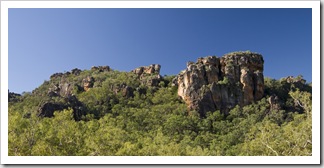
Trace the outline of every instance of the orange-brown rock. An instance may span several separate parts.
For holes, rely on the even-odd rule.
[[[149,66],[145,66],[139,67],[131,71],[140,76],[144,74],[159,74],[160,72],[160,68],[162,67],[158,64],[152,64]]]
[[[160,73],[161,66],[158,64],[152,64],[149,66],[143,66],[135,69],[130,72],[132,72],[138,75],[139,79],[140,79],[142,84],[149,86],[158,86],[159,82],[162,80],[162,76],[158,73]]]
[[[232,108],[237,105],[245,105],[257,100],[260,100],[263,96],[264,89],[263,68],[263,63],[264,63],[262,55],[256,53],[246,52],[235,52],[233,53],[227,54],[220,58],[214,56],[210,56],[198,59],[196,63],[190,62],[187,63],[187,68],[179,74],[173,82],[178,86],[178,94],[187,104],[190,110],[197,110],[201,116],[205,116],[206,112],[211,111],[221,110],[221,112],[227,113]]]
[[[94,83],[94,78],[89,76],[87,77],[84,79],[83,79],[82,83],[83,81],[83,87],[85,91],[87,91],[91,88],[93,87]]]
[[[119,94],[117,93],[121,92],[123,97],[128,97],[126,98],[132,97],[134,96],[134,92],[133,94],[134,89],[132,87],[128,86],[124,83],[122,84],[120,86],[120,84],[113,86],[112,89],[115,94]]]

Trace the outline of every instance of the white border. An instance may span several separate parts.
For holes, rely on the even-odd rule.
[[[3,8],[313,8],[320,4],[320,1],[265,1],[2,1]]]
[[[320,1],[95,1],[93,2],[85,1],[3,1],[1,3],[1,101],[1,164],[320,164]],[[173,157],[155,156],[149,157],[143,156],[139,157],[121,156],[123,157],[111,156],[95,156],[91,157],[87,156],[52,156],[48,157],[42,156],[8,156],[8,65],[8,8],[312,8],[312,82],[313,92],[312,96],[313,110],[312,130],[313,146],[313,156],[278,156],[272,157],[266,156],[262,157],[258,156],[232,156],[222,156],[184,157],[186,156]]]

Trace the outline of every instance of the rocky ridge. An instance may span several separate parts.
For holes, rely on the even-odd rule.
[[[235,105],[243,106],[259,100],[264,97],[264,88],[263,67],[264,61],[261,54],[249,52],[234,52],[220,57],[213,56],[201,57],[195,62],[188,62],[186,69],[179,73],[172,81],[172,86],[177,88],[177,94],[187,105],[189,112],[193,110],[199,112],[200,116],[204,117],[207,112],[212,112],[219,110],[223,113],[227,114]],[[81,115],[86,114],[86,107],[77,98],[73,93],[88,92],[92,88],[101,87],[101,81],[106,80],[101,77],[99,79],[100,74],[108,74],[113,72],[109,66],[93,66],[89,71],[82,71],[76,68],[64,73],[56,73],[50,76],[47,95],[49,99],[39,104],[38,116],[49,117],[53,116],[54,111],[70,108],[74,110],[75,119],[79,120]],[[161,64],[152,64],[151,65],[138,67],[130,72],[126,72],[126,76],[134,76],[133,80],[139,81],[140,85],[146,87],[150,87],[156,90],[160,87],[168,85],[164,82],[170,83],[160,75]],[[109,86],[109,90],[116,95],[120,93],[124,97],[129,98],[134,97],[134,91],[138,91],[142,95],[147,91],[138,85],[129,85],[123,82]],[[272,97],[269,101],[273,108],[280,108],[273,104],[277,103],[277,98]],[[289,77],[286,80],[291,83],[301,83]]]
[[[88,75],[79,82],[68,80],[71,75],[74,75],[74,77],[79,76],[82,71],[76,68],[64,73],[56,73],[51,75],[47,95],[48,99],[40,103],[37,116],[42,117],[53,117],[55,111],[58,111],[70,108],[73,109],[74,115],[75,120],[80,120],[82,116],[86,114],[86,108],[84,104],[78,100],[76,96],[72,93],[76,90],[80,92],[88,92],[92,88],[101,86],[95,86],[96,79],[92,74],[105,73],[109,73],[112,69],[108,66],[92,66],[90,72],[91,75]],[[130,72],[137,75],[138,79],[144,85],[150,87],[154,87],[158,86],[159,82],[163,79],[160,74],[160,70],[161,66],[158,64],[153,64],[151,65],[137,68]],[[120,92],[123,97],[129,98],[134,96],[134,88],[133,88],[125,83],[121,83],[113,86],[109,89],[116,95]]]

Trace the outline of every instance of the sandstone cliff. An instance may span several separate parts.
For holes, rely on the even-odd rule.
[[[262,98],[264,90],[263,65],[264,61],[262,55],[256,53],[246,52],[236,52],[227,54],[222,57],[210,56],[198,59],[196,63],[190,62],[187,63],[187,68],[177,76],[174,82],[178,87],[178,95],[185,101],[188,106],[189,110],[197,110],[201,116],[205,116],[206,112],[219,110],[222,112],[227,113],[232,108],[237,105],[243,106],[253,102]]]

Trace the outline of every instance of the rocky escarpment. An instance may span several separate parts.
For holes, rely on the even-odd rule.
[[[263,58],[260,54],[248,52],[236,52],[227,54],[222,57],[210,56],[198,59],[197,62],[187,62],[187,68],[178,75],[172,82],[178,87],[178,94],[185,102],[190,110],[197,110],[203,118],[208,111],[214,111],[219,110],[224,113],[228,113],[230,109],[237,105],[243,106],[253,102],[259,100],[263,97],[264,90],[263,67]],[[113,79],[109,81],[115,72],[111,70],[109,66],[93,66],[89,71],[82,71],[77,68],[65,73],[57,73],[52,75],[48,85],[49,86],[47,94],[50,100],[41,103],[38,111],[39,116],[52,117],[54,111],[59,111],[63,109],[72,108],[74,111],[75,119],[79,120],[81,115],[85,115],[85,107],[77,98],[74,94],[79,94],[83,92],[89,92],[92,88],[105,87],[107,91],[112,93],[116,96],[117,95],[128,98],[134,97],[134,92],[136,91],[141,94],[145,93],[146,87],[155,91],[162,87],[167,86],[170,81],[164,79],[160,74],[161,65],[157,64],[152,64],[148,66],[143,66],[135,69],[130,72],[125,72],[121,73],[124,79],[118,82]],[[103,86],[103,81],[107,82]],[[135,81],[130,82],[130,79]]]
[[[86,115],[87,110],[85,105],[79,101],[75,94],[79,94],[83,92],[89,92],[93,88],[102,87],[102,82],[106,80],[105,78],[111,79],[107,76],[111,75],[114,73],[109,66],[92,66],[90,70],[82,71],[76,68],[64,73],[56,73],[50,76],[51,80],[46,83],[48,83],[47,88],[48,89],[45,100],[39,104],[38,111],[38,116],[43,117],[53,117],[55,111],[59,111],[70,108],[73,109],[73,112],[75,120],[80,120],[83,115]],[[136,80],[144,86],[147,87],[157,87],[161,80],[163,79],[160,74],[160,70],[161,66],[157,64],[151,64],[153,65],[139,67],[130,72],[131,73],[126,72],[127,76]],[[110,84],[105,86],[107,90],[111,92],[115,95],[119,94],[124,97],[129,98],[134,97],[134,90],[141,90],[139,86],[128,85],[126,81],[115,81]],[[145,88],[142,92],[140,93],[145,93]],[[33,93],[37,95],[37,90]]]
[[[53,117],[55,111],[60,111],[62,110],[71,108],[73,111],[73,116],[75,120],[80,120],[83,115],[86,115],[86,108],[84,104],[78,100],[76,96],[72,94],[74,86],[75,87],[81,87],[75,83],[70,82],[65,79],[64,74],[59,81],[59,83],[54,84],[53,82],[48,89],[47,96],[46,94],[47,99],[40,103],[37,116],[42,117]]]
[[[174,82],[178,87],[178,95],[187,103],[189,110],[197,110],[201,116],[205,116],[206,112],[219,110],[224,113],[226,113],[232,108],[237,105],[243,106],[253,102],[262,98],[264,90],[263,65],[264,61],[262,55],[256,53],[246,52],[236,52],[227,54],[222,57],[210,56],[198,59],[196,63],[192,62],[187,62],[187,68],[183,71],[175,78]]]
[[[60,111],[65,109],[69,109],[69,108],[73,110],[73,116],[75,120],[81,120],[82,116],[86,115],[87,110],[84,104],[78,100],[76,96],[72,93],[74,89],[85,91],[89,90],[89,88],[93,86],[93,78],[87,77],[82,80],[83,88],[79,83],[68,80],[69,78],[78,76],[83,72],[79,69],[76,68],[64,73],[56,73],[50,76],[51,80],[47,83],[50,83],[48,89],[45,99],[39,104],[37,116],[42,117],[53,117],[55,111]],[[37,92],[33,91],[33,94],[37,94]]]

